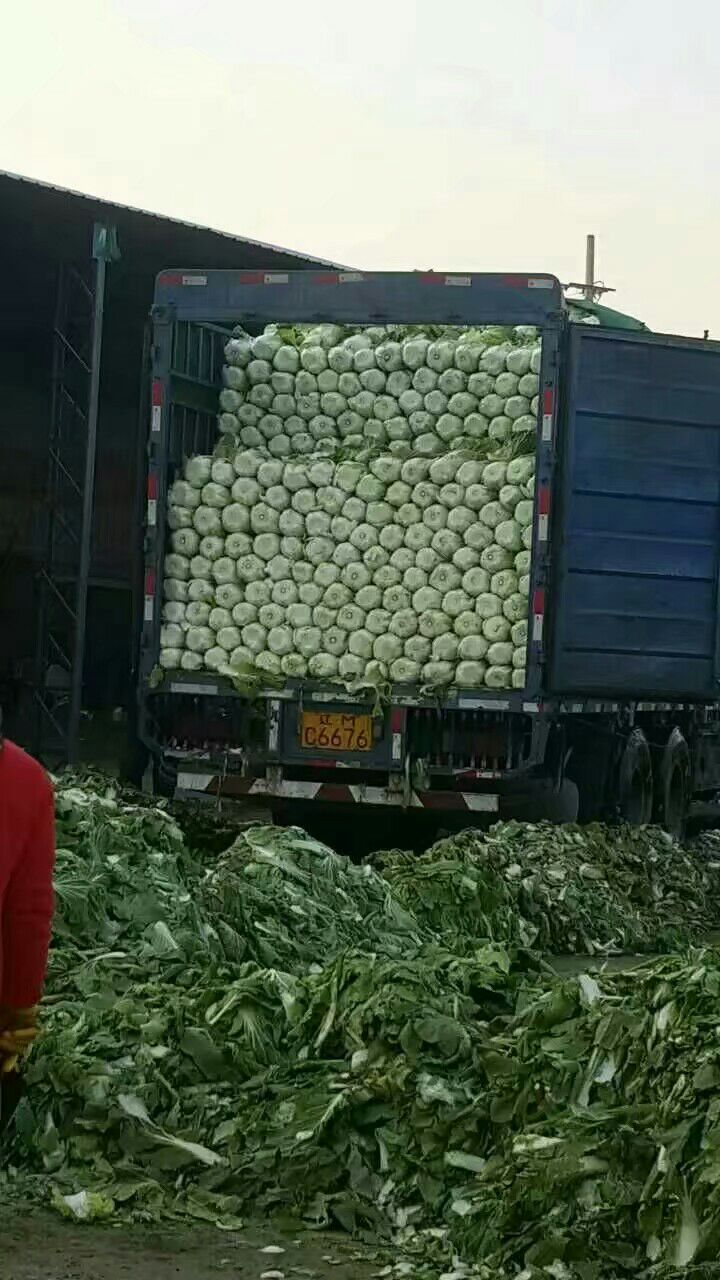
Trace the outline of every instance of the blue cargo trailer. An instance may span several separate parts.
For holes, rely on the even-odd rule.
[[[159,275],[155,294],[149,415],[144,604],[139,688],[142,736],[152,754],[158,785],[182,797],[244,800],[284,814],[304,805],[362,805],[468,816],[619,817],[638,824],[656,818],[679,832],[694,798],[710,798],[720,784],[718,590],[720,567],[720,344],[570,322],[558,280],[544,273],[496,274],[211,271],[190,273],[177,269]],[[184,457],[213,450],[224,345],[235,323],[256,331],[269,322],[473,326],[487,324],[538,326],[542,339],[526,685],[520,690],[456,689],[428,697],[416,688],[393,687],[388,705],[376,706],[371,693],[352,696],[337,685],[296,679],[248,698],[215,673],[158,672],[167,493]],[[361,750],[345,750],[337,715],[369,738]]]

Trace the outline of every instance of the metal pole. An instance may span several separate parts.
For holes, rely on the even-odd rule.
[[[585,276],[584,295],[587,301],[594,302],[595,292],[594,286],[595,276],[595,236],[589,233],[586,240],[586,259]]]
[[[97,255],[95,262],[95,283],[93,303],[93,324],[88,405],[86,450],[83,492],[83,500],[76,601],[76,624],[67,737],[67,756],[69,764],[74,764],[77,759],[82,702],[88,586],[90,567],[97,443],[97,433],[105,289],[107,262],[105,255]]]
[[[52,380],[51,389],[51,414],[48,432],[50,460],[43,507],[45,558],[39,572],[49,572],[53,562],[54,522],[54,509],[57,505],[56,466],[52,451],[58,452],[58,442],[62,429],[59,419],[59,394],[62,366],[66,353],[57,339],[62,327],[65,277],[65,263],[60,263],[58,268],[55,312],[53,334]],[[40,757],[42,749],[42,727],[48,657],[46,640],[50,613],[48,606],[47,589],[37,576],[36,581],[37,599],[37,624],[35,666],[35,711],[34,732],[32,749],[35,756]]]

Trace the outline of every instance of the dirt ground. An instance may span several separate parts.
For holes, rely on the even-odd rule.
[[[362,1255],[355,1244],[343,1236],[327,1235],[283,1236],[266,1223],[234,1234],[208,1230],[116,1228],[83,1227],[67,1223],[52,1214],[3,1210],[0,1206],[0,1235],[2,1255],[0,1266],[2,1280],[138,1280],[260,1280],[266,1272],[272,1280],[327,1280],[370,1280],[383,1265],[368,1251]],[[283,1248],[283,1253],[261,1252],[268,1245]]]

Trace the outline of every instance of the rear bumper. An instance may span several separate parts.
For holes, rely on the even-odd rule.
[[[176,797],[185,800],[226,800],[264,799],[269,801],[326,803],[340,805],[357,804],[376,807],[387,806],[401,809],[467,812],[498,814],[500,795],[483,792],[420,790],[400,785],[381,786],[363,783],[347,784],[337,782],[284,779],[279,770],[269,770],[266,776],[256,778],[180,769],[177,776]]]
[[[173,777],[173,790],[179,799],[245,801],[278,810],[291,804],[350,806],[361,805],[367,808],[500,815],[509,798],[547,784],[547,738],[553,718],[541,714],[537,705],[509,698],[455,696],[452,701],[395,702],[379,711],[368,693],[364,698],[345,696],[338,689],[302,687],[254,700],[207,693],[208,683],[157,692],[144,704],[147,746]],[[338,715],[347,720],[359,715],[372,719],[371,741],[362,749],[302,741],[307,713],[332,728]]]

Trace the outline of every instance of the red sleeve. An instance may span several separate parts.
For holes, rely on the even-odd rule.
[[[45,980],[54,902],[53,879],[55,844],[53,791],[46,776],[38,787],[34,823],[6,890],[2,906],[2,988],[0,992],[0,1003],[13,1008],[28,1008],[38,1003]]]

